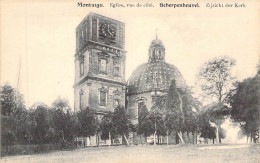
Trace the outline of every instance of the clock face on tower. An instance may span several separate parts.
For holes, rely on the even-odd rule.
[[[115,43],[116,35],[116,29],[115,25],[108,23],[104,23],[100,25],[99,30],[99,37],[102,42],[106,44],[111,44]]]
[[[106,24],[101,25],[101,34],[102,34],[107,37],[111,37],[111,38],[116,36],[116,34],[115,27],[113,25],[105,23]]]

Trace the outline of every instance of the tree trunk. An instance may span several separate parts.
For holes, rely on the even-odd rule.
[[[141,135],[140,133],[140,136],[139,136],[141,144],[143,145]]]
[[[99,134],[96,134],[96,143],[99,148]]]
[[[189,134],[190,133],[186,132],[188,140],[189,145],[191,143]]]
[[[197,144],[197,132],[195,132],[195,144]]]
[[[178,135],[181,140],[182,144],[186,144],[185,143],[182,137],[182,133],[180,132],[178,132]]]
[[[216,128],[216,144],[219,144],[220,143],[219,134],[218,125]]]
[[[179,144],[179,137],[177,131],[175,134],[175,140],[176,144]]]
[[[89,136],[90,147],[91,146],[92,148],[91,136]]]
[[[109,132],[109,139],[110,143],[109,141],[109,147],[111,144],[111,140],[112,142],[111,137],[110,130]]]
[[[250,133],[250,142],[252,145],[252,133]]]
[[[154,145],[156,145],[156,131],[153,136],[154,136]]]
[[[168,129],[167,131],[167,146],[169,144],[169,140],[168,139],[169,135],[168,134]]]
[[[155,141],[156,137],[156,124],[155,122],[155,126],[154,139],[154,145],[156,145],[156,139]]]
[[[128,140],[125,135],[124,133],[123,135],[128,146],[129,146],[129,144]]]
[[[157,135],[157,137],[158,145],[160,142],[159,143],[160,140],[159,135]]]

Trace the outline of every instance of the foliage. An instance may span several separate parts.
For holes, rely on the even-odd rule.
[[[206,106],[207,113],[209,116],[210,121],[213,122],[219,126],[223,123],[225,119],[230,113],[229,108],[228,110],[227,106],[222,103],[212,103]]]
[[[90,136],[94,136],[96,133],[97,125],[97,121],[93,110],[91,110],[88,106],[86,109],[80,110],[77,114],[78,120],[79,118],[80,127],[81,131],[80,132],[81,136],[90,137]]]
[[[71,142],[75,137],[79,135],[79,130],[80,128],[78,119],[76,115],[72,113],[67,101],[60,98],[54,101],[52,108],[42,103],[36,103],[27,110],[24,104],[23,95],[21,94],[10,85],[7,84],[1,87],[1,145],[3,150],[7,150],[11,146],[38,144],[46,144],[51,143],[59,146],[66,142]]]
[[[200,133],[200,137],[208,138],[211,139],[215,139],[216,137],[216,133],[215,135],[216,129],[216,128],[212,126],[211,126],[210,122],[210,118],[208,114],[203,110],[202,110],[199,115],[199,121],[198,121]]]
[[[250,78],[246,79],[243,81],[238,83],[234,94],[230,97],[231,113],[231,119],[235,122],[239,124],[242,131],[245,135],[248,135],[253,136],[255,142],[256,140],[256,136],[259,131],[260,123],[260,76],[256,75],[254,78]]]
[[[126,114],[125,109],[123,106],[119,105],[115,108],[114,113],[112,117],[113,129],[113,133],[116,135],[124,135],[128,136],[130,130],[129,127],[129,123],[128,118]]]
[[[163,135],[167,132],[169,133],[167,134],[174,133],[187,132],[187,133],[191,132],[193,134],[199,130],[197,123],[198,123],[198,111],[201,106],[200,102],[194,98],[192,96],[190,90],[186,89],[185,91],[177,89],[175,81],[173,80],[171,84],[167,94],[157,98],[155,103],[151,109],[150,113],[150,117],[152,117],[152,123],[155,123],[153,119],[156,119],[156,123],[158,127],[159,131],[156,131]]]
[[[193,97],[191,91],[188,89],[187,89],[180,95],[182,96],[181,101],[182,99],[182,107],[184,120],[183,129],[182,129],[184,132],[193,133],[193,134],[198,131],[198,119],[199,109],[200,109],[202,104],[196,99]]]
[[[208,96],[210,96],[217,99],[218,102],[223,102],[225,101],[230,89],[232,89],[233,84],[235,79],[231,74],[232,69],[235,64],[235,60],[232,59],[227,57],[220,57],[218,58],[214,58],[214,59],[207,62],[202,66],[199,73],[199,77],[200,85],[204,93]]]
[[[112,119],[113,115],[112,112],[108,112],[108,114],[104,115],[102,119],[100,124],[101,134],[101,138],[102,140],[106,140],[110,138],[109,135],[110,134],[111,134],[113,130],[113,126]]]
[[[39,144],[44,143],[49,143],[50,139],[52,138],[50,122],[48,111],[48,107],[44,105],[37,105],[35,110],[32,113],[34,117],[34,120],[36,125],[33,131],[33,143]]]
[[[11,116],[13,114],[20,114],[18,113],[25,110],[25,108],[23,97],[22,94],[21,94],[16,90],[9,85],[10,84],[5,84],[5,85],[1,87],[1,115],[6,116]]]
[[[67,141],[72,141],[75,136],[76,138],[77,133],[76,128],[77,130],[77,117],[71,113],[71,109],[68,103],[68,101],[59,97],[52,103],[53,110],[52,108],[52,121],[53,127],[55,130],[55,138],[58,142],[66,140]]]
[[[63,99],[60,97],[58,97],[52,104],[52,105],[56,110],[60,110],[64,112],[71,111],[71,109],[69,105],[68,100],[64,99]]]
[[[216,124],[219,130],[220,126],[224,121],[228,113],[227,107],[224,105],[227,103],[228,97],[232,91],[235,80],[231,73],[232,68],[235,64],[235,60],[232,59],[227,57],[219,57],[209,61],[202,66],[199,73],[199,78],[200,84],[204,94],[213,98],[212,102],[216,101],[218,102],[213,103],[208,109],[208,115],[210,116],[210,120]],[[221,139],[220,134],[221,133],[216,133],[218,134]],[[216,141],[219,142],[222,140],[220,139]]]
[[[164,123],[163,114],[161,114],[158,110],[158,108],[154,107],[152,107],[150,112],[149,113],[149,119],[151,126],[150,125],[151,133],[155,133],[159,136],[160,135],[165,136],[166,134],[166,127]]]
[[[138,134],[142,134],[146,137],[147,137],[153,134],[152,129],[153,124],[151,120],[149,118],[149,113],[147,108],[145,104],[141,109],[138,115],[138,119],[137,132]]]
[[[26,130],[24,130],[26,122],[27,116],[27,115],[24,103],[23,96],[17,91],[8,84],[3,85],[5,86],[1,86],[1,138],[1,145],[5,146],[9,145],[22,144],[26,143],[28,138]]]
[[[167,95],[166,98],[165,104],[166,108],[166,122],[165,122],[168,129],[171,132],[175,130],[177,132],[183,131],[184,120],[184,116],[182,106],[182,101],[181,96],[178,90],[177,91],[175,80],[173,80],[171,84]]]

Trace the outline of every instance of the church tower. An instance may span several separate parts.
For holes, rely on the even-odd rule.
[[[77,111],[89,107],[94,110],[96,114],[101,116],[110,111],[114,112],[114,108],[118,105],[122,105],[125,106],[125,87],[126,83],[125,78],[125,24],[119,21],[94,13],[89,13],[76,28],[76,40],[75,69],[74,99],[74,110]]]

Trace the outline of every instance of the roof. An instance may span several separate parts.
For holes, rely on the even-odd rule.
[[[151,63],[147,63],[143,64],[136,68],[136,69],[132,74],[129,79],[127,84],[128,88],[128,93],[136,93],[149,91],[158,90],[164,91],[169,89],[172,80],[175,80],[177,88],[185,89],[185,81],[183,77],[179,71],[174,65],[166,63],[167,62],[153,62]]]

